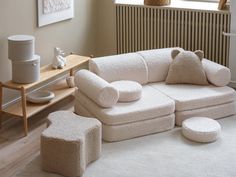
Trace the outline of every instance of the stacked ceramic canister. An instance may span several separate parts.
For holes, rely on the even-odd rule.
[[[33,36],[25,35],[16,35],[8,37],[8,57],[12,62],[12,81],[16,83],[20,83],[25,84],[32,83],[38,81],[40,77],[40,56],[36,55],[35,54],[35,39]]]

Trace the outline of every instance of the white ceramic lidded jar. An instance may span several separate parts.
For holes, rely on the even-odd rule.
[[[35,39],[33,36],[27,35],[16,35],[8,37],[8,58],[11,60],[17,61],[21,61],[28,60],[33,58],[35,53],[35,44],[34,44]]]
[[[12,62],[12,81],[16,83],[27,84],[35,82],[39,80],[40,78],[40,56],[34,54],[33,59],[22,61],[16,61]]]

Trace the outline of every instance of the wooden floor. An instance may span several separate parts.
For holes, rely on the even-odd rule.
[[[0,132],[0,177],[11,177],[15,176],[17,172],[24,168],[26,164],[27,164],[32,160],[39,154],[40,144],[40,137],[41,133],[46,127],[46,118],[49,113],[59,110],[72,110],[73,112],[73,108],[74,100],[72,96],[71,96],[51,107],[41,112],[34,116],[29,119],[29,133],[27,137],[24,137],[23,125],[23,121],[20,119],[9,119],[4,123]]]

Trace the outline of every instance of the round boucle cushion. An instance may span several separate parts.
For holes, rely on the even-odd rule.
[[[220,124],[216,121],[212,119],[203,117],[194,117],[184,121],[182,125],[182,134],[187,138],[190,140],[197,142],[208,143],[206,142],[211,142],[215,141],[219,137],[221,130],[221,128]]]
[[[141,98],[142,92],[142,85],[139,84],[139,83],[132,81],[123,80],[121,81],[116,81],[111,83],[112,86],[119,91],[119,100],[117,101],[124,102],[128,102],[137,100]]]

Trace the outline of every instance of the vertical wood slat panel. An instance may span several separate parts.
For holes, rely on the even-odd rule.
[[[228,32],[230,31],[230,13],[209,11],[196,11],[176,9],[155,8],[135,6],[116,5],[116,23],[117,27],[116,31],[117,43],[117,53],[124,53],[159,48],[179,46],[187,50],[195,50],[199,49],[204,50],[206,58],[227,66],[228,66],[229,50],[229,40],[221,34],[223,31]]]
[[[224,52],[226,44],[227,44],[227,40],[226,42],[227,38],[225,37],[223,37],[223,46],[222,51],[223,49],[223,54],[224,54],[223,57],[226,57],[226,54]],[[227,27],[226,25],[228,24],[224,24],[223,29],[223,31],[225,31]],[[227,19],[227,18],[224,14],[224,21],[228,20]]]
[[[202,38],[201,42],[202,40],[201,46],[201,50],[204,50],[206,45],[205,44],[205,40],[203,40],[207,38],[205,37],[206,35],[206,16],[202,11],[202,20],[203,18],[202,23],[202,36],[201,40]]]
[[[153,13],[154,17],[154,21],[153,24],[154,22],[153,27],[153,34],[154,32],[153,39],[153,47],[154,49],[157,48],[157,11],[155,10],[153,10],[154,12],[153,11],[154,15]]]
[[[120,28],[119,20],[120,22],[119,17],[119,11],[118,13],[119,8],[116,8],[116,40],[117,38],[116,42],[117,48],[117,53],[120,53],[119,48],[120,50],[120,33],[119,26]]]
[[[129,51],[133,52],[132,47],[132,29],[133,27],[132,22],[132,18],[131,20],[132,16],[132,8],[130,7],[128,7],[128,14],[127,12],[128,18],[128,25],[129,23],[130,27],[128,27],[128,43],[129,44],[128,47],[129,45],[128,50]]]
[[[156,26],[157,30],[157,48],[160,48],[160,11],[158,8],[157,13],[157,28]]]
[[[230,45],[230,40],[231,39],[227,38],[227,43],[226,50],[225,54],[226,52],[226,57],[228,60],[225,60],[226,63],[224,64],[227,66],[229,66],[229,60]],[[227,30],[225,31],[229,31],[231,27],[231,16],[229,15],[227,15]]]
[[[125,8],[126,7],[122,8],[122,15],[121,13],[122,17],[122,37],[123,35],[122,44],[123,44],[122,48],[122,52],[125,53],[126,53],[125,49],[127,48],[126,45],[126,41],[125,43],[126,39],[126,37],[125,39],[127,32],[126,34],[125,28],[126,24],[124,23],[126,22],[125,15]]]

